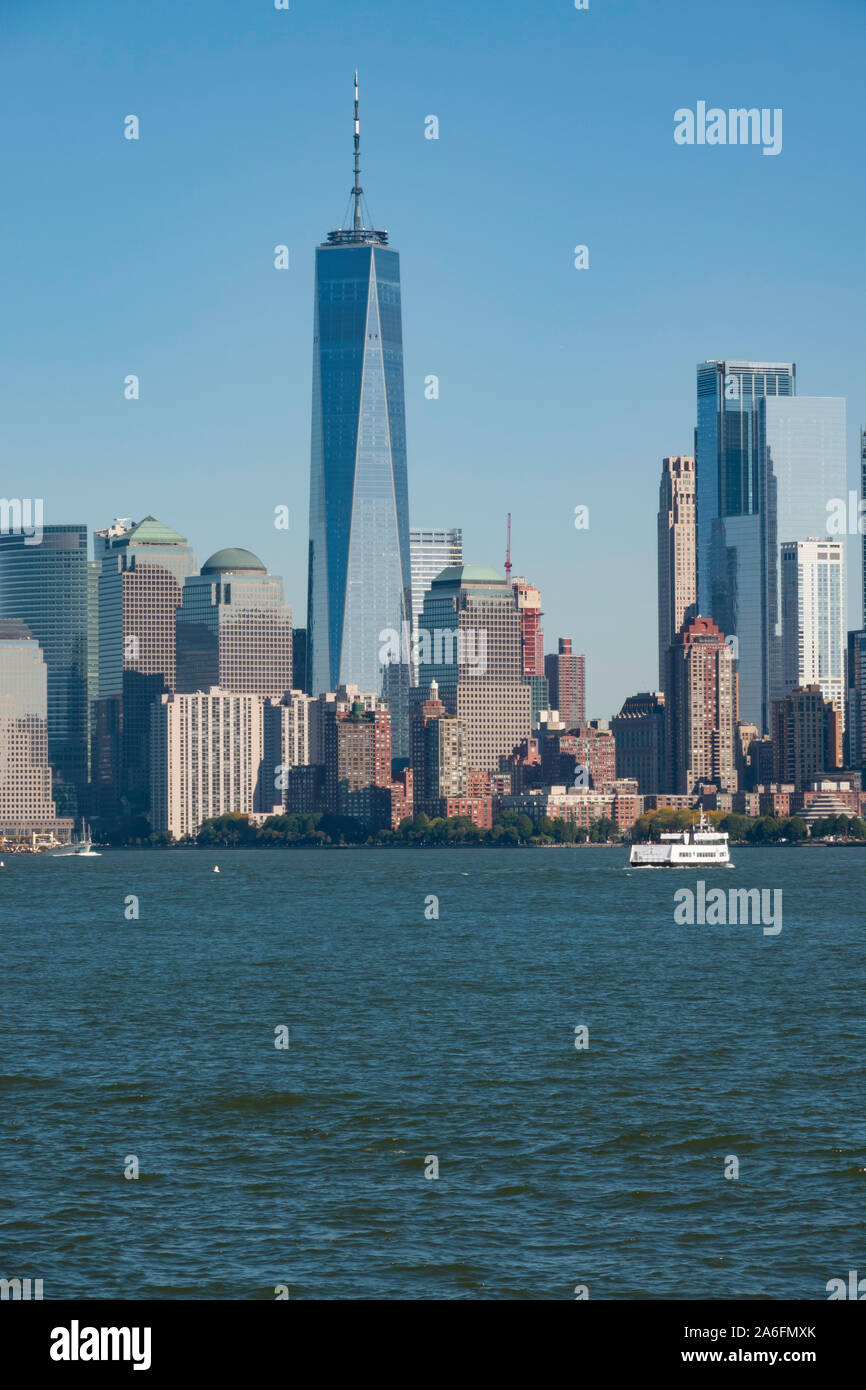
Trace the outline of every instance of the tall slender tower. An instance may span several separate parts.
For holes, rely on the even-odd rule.
[[[387,631],[402,633],[412,614],[399,253],[388,245],[388,232],[366,226],[362,210],[357,72],[355,78],[354,170],[350,225],[330,233],[316,251],[313,388],[308,577],[308,665],[311,694],[332,691],[344,683],[383,693],[392,705],[395,753],[408,753],[408,663],[385,667],[379,659]]]
[[[684,624],[697,615],[696,540],[696,484],[695,461],[693,457],[676,456],[664,458],[660,485],[658,523],[658,620],[659,683],[662,687],[668,671],[668,651]]]

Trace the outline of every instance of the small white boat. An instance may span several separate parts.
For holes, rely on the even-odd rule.
[[[654,866],[683,867],[716,865],[725,866],[730,864],[728,834],[713,828],[702,812],[698,824],[680,831],[660,833],[659,842],[649,842],[632,845],[629,862],[633,866]]]
[[[49,857],[101,857],[98,851],[93,850],[92,841],[89,831],[85,826],[84,834],[80,840],[57,846],[47,851]]]

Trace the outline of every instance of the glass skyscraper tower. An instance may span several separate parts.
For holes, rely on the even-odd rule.
[[[396,751],[404,742],[402,728],[409,674],[408,665],[383,666],[379,659],[387,629],[402,633],[412,613],[399,253],[388,245],[388,233],[364,226],[359,169],[358,88],[355,76],[355,173],[352,226],[332,232],[316,250],[314,347],[308,576],[308,667],[312,695],[352,682],[365,692],[383,693],[392,705]]]
[[[47,737],[58,815],[71,817],[84,811],[88,777],[88,589],[87,528],[83,525],[45,525],[40,543],[34,544],[19,530],[3,529],[0,533],[0,618],[22,620],[40,646],[47,674]]]
[[[769,634],[767,630],[767,550],[764,532],[765,494],[759,425],[760,403],[766,397],[792,397],[796,390],[796,370],[793,363],[710,360],[698,366],[696,452],[698,555],[698,612],[714,621],[726,637],[735,637],[739,684],[740,718],[765,730],[769,727]]]

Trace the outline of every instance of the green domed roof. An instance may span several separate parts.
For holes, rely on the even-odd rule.
[[[202,574],[218,571],[235,571],[252,570],[265,572],[265,567],[261,560],[251,552],[245,549],[233,547],[220,550],[214,553],[205,563],[200,570]]]

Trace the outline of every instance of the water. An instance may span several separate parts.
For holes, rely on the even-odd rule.
[[[0,875],[4,984],[0,1083],[4,1133],[0,1190],[0,1276],[42,1277],[47,1298],[269,1298],[285,1283],[292,1298],[568,1299],[585,1283],[591,1299],[826,1298],[826,1281],[866,1265],[862,886],[866,854],[855,849],[734,849],[735,869],[702,872],[712,885],[781,888],[784,929],[771,938],[758,926],[677,926],[672,893],[698,877],[688,872],[625,869],[625,850],[426,850],[107,852],[99,859],[7,857]],[[589,1050],[575,1050],[574,1027],[589,1026]],[[439,920],[425,920],[426,895],[439,896]],[[289,1050],[274,1048],[275,1028],[290,1027]],[[124,918],[127,895],[140,898],[139,920]],[[726,1155],[739,1158],[740,1178],[724,1179]],[[128,1155],[140,1161],[139,1180],[123,1178]],[[429,1155],[439,1158],[439,1180],[424,1179]]]

